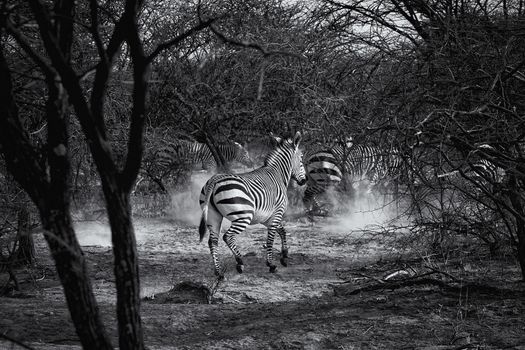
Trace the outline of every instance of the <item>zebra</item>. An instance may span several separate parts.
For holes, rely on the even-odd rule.
[[[159,149],[156,154],[157,161],[157,165],[162,168],[168,168],[172,166],[176,163],[184,163],[192,165],[201,165],[204,170],[216,169],[217,165],[212,153],[207,145],[203,143],[195,142],[179,139],[164,146]],[[226,162],[236,161],[246,166],[252,167],[252,161],[247,150],[237,142],[217,145],[217,150],[224,158]]]
[[[477,189],[487,193],[486,191],[493,194],[498,193],[505,189],[504,183],[508,180],[507,171],[502,167],[494,163],[488,159],[482,158],[472,162],[468,162],[467,166],[463,166],[464,170],[458,170],[456,176],[460,176],[469,180]]]
[[[487,159],[481,159],[471,165],[471,173],[473,173],[473,176],[481,177],[483,179],[493,184],[499,184],[503,183],[506,175],[506,171],[501,167],[495,164],[491,161]]]
[[[368,192],[370,192],[372,187],[387,178],[392,178],[397,176],[402,162],[400,151],[394,147],[388,150],[385,150],[379,147],[368,145],[353,145],[349,149],[342,146],[335,146],[329,149],[314,152],[306,157],[307,184],[303,198],[303,203],[306,210],[309,214],[320,208],[316,198],[319,195],[323,193],[330,187],[337,187],[343,180],[345,176],[350,179],[354,184],[365,179],[369,181]]]
[[[160,146],[151,145],[151,151],[145,154],[140,173],[132,193],[136,193],[139,189],[142,181],[149,180],[144,184],[153,183],[163,192],[168,192],[166,181],[175,180],[176,183],[187,178],[187,171],[202,165],[202,170],[209,171],[216,171],[216,163],[211,151],[205,144],[181,139],[168,143],[164,143]],[[221,144],[216,148],[221,154],[226,162],[236,161],[247,167],[253,167],[253,162],[246,148],[236,142],[232,142],[227,144]]]
[[[260,223],[268,228],[266,247],[267,253],[266,263],[272,273],[276,272],[276,267],[273,263],[273,245],[275,233],[279,234],[282,246],[280,263],[287,267],[288,255],[288,248],[286,240],[286,233],[282,220],[288,203],[287,187],[292,177],[300,186],[306,182],[306,175],[302,160],[302,152],[298,147],[301,139],[301,135],[298,131],[294,137],[285,139],[272,135],[276,145],[266,158],[263,166],[250,172],[239,174],[218,174],[209,179],[201,191],[199,202],[202,210],[202,215],[199,230],[201,243],[208,229],[210,233],[208,243],[215,269],[215,273],[220,279],[224,278],[217,255],[218,241],[223,217],[231,221],[231,226],[224,235],[223,239],[232,252],[237,263],[236,268],[239,273],[244,272],[244,264],[239,250],[236,244],[235,235],[243,232],[248,225]]]
[[[493,184],[499,184],[503,183],[507,173],[505,169],[495,164],[491,161],[487,159],[479,159],[474,162],[469,162],[460,166],[456,169],[448,172],[437,174],[437,178],[442,179],[446,178],[449,179],[453,179],[463,177],[463,178],[474,179],[478,181],[487,182]]]

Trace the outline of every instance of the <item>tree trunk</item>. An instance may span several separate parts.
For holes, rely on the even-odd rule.
[[[20,262],[24,264],[32,265],[34,260],[34,253],[35,255],[33,238],[30,231],[30,215],[29,211],[26,207],[22,207],[18,212],[18,222],[17,226],[18,234],[18,249],[16,259]]]
[[[522,225],[517,228],[518,240],[517,252],[518,260],[519,261],[522,274],[522,278],[525,282],[525,226]]]
[[[50,94],[46,106],[48,125],[48,161],[47,166],[41,161],[43,155],[33,148],[21,121],[13,93],[11,74],[4,55],[4,48],[0,46],[0,129],[0,142],[7,168],[38,208],[46,240],[50,249],[64,292],[73,323],[82,345],[86,349],[112,349],[110,340],[104,329],[87,272],[87,265],[73,229],[69,209],[69,168],[66,109],[67,96],[60,93],[61,89],[52,83],[48,84]],[[50,81],[56,81],[47,76]]]
[[[512,175],[509,180],[509,188],[510,186],[509,197],[510,201],[516,213],[514,214],[516,225],[516,232],[518,240],[516,250],[517,248],[517,258],[520,264],[522,277],[525,282],[525,210],[519,191],[519,187],[517,184],[517,180],[515,175]]]
[[[69,213],[60,209],[56,209],[40,213],[44,229],[44,236],[49,245],[64,292],[74,326],[84,349],[113,349],[109,338],[105,331],[103,324],[99,316],[99,312],[88,275],[86,260],[74,233]]]
[[[114,262],[114,271],[116,279],[117,297],[117,312],[119,331],[119,343],[120,349],[144,349],[143,336],[140,313],[140,285],[138,261],[135,235],[132,221],[130,199],[129,194],[123,191],[113,182],[106,180],[103,183],[112,235]]]

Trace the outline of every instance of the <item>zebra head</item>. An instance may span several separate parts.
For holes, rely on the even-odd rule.
[[[305,184],[307,180],[306,176],[306,172],[304,167],[303,158],[303,154],[301,150],[297,147],[292,160],[292,171],[291,175],[293,179],[297,182],[297,184],[301,186]]]
[[[236,142],[234,142],[234,146],[236,151],[236,155],[235,160],[246,166],[251,167],[253,166],[253,162],[245,146],[244,148],[240,143]]]
[[[295,136],[292,138],[284,139],[277,137],[272,134],[273,139],[274,139],[281,149],[290,154],[291,168],[291,177],[300,185],[304,185],[306,182],[306,173],[303,162],[303,156],[302,152],[299,148],[299,144],[301,140],[301,136],[300,132],[296,132]]]

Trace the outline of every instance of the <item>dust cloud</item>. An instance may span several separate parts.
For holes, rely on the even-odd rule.
[[[171,205],[167,213],[170,218],[181,223],[188,225],[199,225],[202,212],[199,205],[199,198],[201,189],[212,175],[211,173],[203,172],[193,173],[187,186],[171,191],[170,195],[171,197]]]
[[[112,245],[111,231],[109,223],[105,217],[98,220],[90,221],[80,221],[74,223],[74,227],[77,238],[81,246],[88,246],[111,247]],[[135,228],[135,236],[137,244],[142,244],[148,239],[144,230],[138,229],[136,221],[134,224]]]
[[[193,173],[187,185],[181,188],[170,191],[170,204],[166,211],[167,216],[171,219],[181,224],[191,226],[198,226],[202,212],[199,206],[199,196],[202,187],[212,175],[211,173],[201,172]],[[93,246],[112,247],[111,230],[105,213],[91,220],[84,220],[75,222],[75,229],[80,245],[85,246]],[[139,244],[144,243],[147,239],[146,234],[147,228],[138,229],[139,222],[134,222],[137,242]]]
[[[396,202],[389,196],[378,195],[372,192],[361,195],[354,199],[348,199],[347,201],[339,202],[335,204],[339,212],[325,227],[326,230],[334,232],[343,232],[371,230],[379,230],[397,223],[401,220]]]
[[[398,200],[391,194],[381,194],[376,191],[369,192],[365,189],[357,189],[350,194],[342,192],[330,187],[324,194],[319,197],[320,210],[321,216],[328,216],[330,219],[324,220],[318,216],[314,217],[316,221],[315,225],[327,231],[344,233],[345,232],[364,230],[377,230],[394,225],[404,225],[408,220],[403,213],[403,209]],[[288,211],[294,213],[304,211],[304,207],[296,201]]]
[[[384,195],[373,192],[369,193],[365,191],[356,191],[350,196],[334,189],[330,189],[319,198],[322,215],[330,218],[315,216],[315,226],[322,230],[337,233],[348,233],[352,231],[371,230],[378,230],[393,225],[402,225],[408,221],[401,213],[399,202],[394,199],[392,195]],[[204,172],[194,172],[186,186],[171,191],[170,196],[171,203],[166,213],[170,219],[187,226],[198,226],[202,212],[199,205],[199,197],[201,189],[212,174]],[[75,223],[75,230],[81,246],[97,246],[112,247],[110,228],[105,216],[99,220],[85,221]],[[286,220],[300,218],[305,219],[305,213],[302,201],[304,187],[292,186],[289,191],[289,206]],[[137,243],[145,242],[144,231],[136,229]],[[226,219],[222,226],[221,232],[227,230],[230,224]]]
[[[85,221],[81,222],[76,222],[74,225],[75,232],[77,236],[80,246],[97,246],[108,247],[112,246],[111,236],[111,232],[110,228],[108,224],[101,221]]]

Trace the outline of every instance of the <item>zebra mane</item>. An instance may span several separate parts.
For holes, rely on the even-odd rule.
[[[283,150],[287,151],[288,150],[293,151],[294,146],[293,145],[293,141],[290,139],[282,139],[266,157],[264,161],[264,166],[268,166],[272,164],[277,159],[279,155],[283,154]]]

